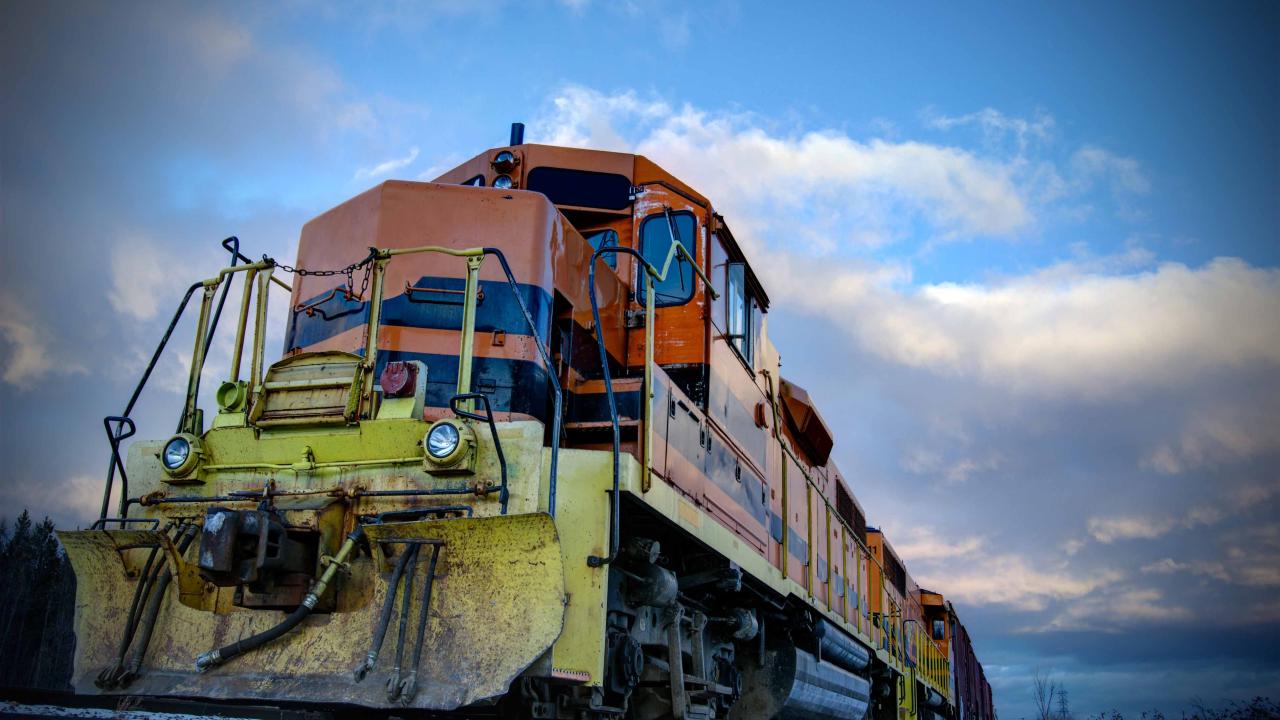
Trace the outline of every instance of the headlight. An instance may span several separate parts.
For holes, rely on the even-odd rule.
[[[442,419],[432,424],[422,441],[425,452],[426,468],[429,472],[440,473],[469,473],[474,471],[476,456],[476,442],[474,433],[468,424],[454,419]]]
[[[168,442],[164,448],[162,461],[166,468],[170,470],[176,470],[186,463],[190,456],[191,447],[189,442],[184,437],[175,437]]]
[[[517,157],[510,151],[505,150],[498,153],[493,159],[492,164],[495,170],[500,173],[509,173],[518,165],[519,161]]]
[[[433,458],[441,459],[446,458],[456,452],[461,441],[461,437],[457,428],[452,423],[437,423],[429,432],[427,436],[427,450]]]
[[[170,475],[176,476],[185,475],[191,472],[198,463],[201,450],[198,439],[191,435],[184,433],[173,437],[165,444],[160,454],[160,459],[163,466]]]
[[[513,186],[513,182],[511,177],[507,175],[499,175],[494,180],[492,184],[492,188],[503,189],[511,189]]]

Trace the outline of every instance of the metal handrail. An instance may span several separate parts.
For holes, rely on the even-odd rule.
[[[483,252],[497,258],[507,278],[508,284],[534,337],[553,389],[554,397],[551,457],[549,471],[548,506],[549,514],[554,518],[556,513],[556,496],[558,461],[562,430],[562,389],[550,357],[548,345],[538,334],[537,327],[519,291],[518,285],[505,256],[497,247],[484,247]],[[476,303],[481,300],[477,296]]]
[[[649,418],[653,396],[652,377],[655,313],[653,281],[664,282],[677,253],[688,259],[715,301],[719,294],[694,258],[679,240],[678,233],[671,224],[672,242],[661,271],[648,262],[639,251],[629,247],[613,246],[602,246],[592,254],[589,264],[589,291],[596,337],[601,360],[603,377],[611,423],[613,451],[612,478],[612,508],[610,549],[607,556],[588,556],[588,566],[599,567],[611,563],[616,559],[620,543],[620,426],[599,310],[595,279],[597,261],[602,254],[613,253],[627,254],[636,258],[643,268],[646,334],[644,368],[644,395],[641,403],[642,421],[646,435],[642,451],[643,476],[641,489],[648,490],[652,447]]]
[[[488,395],[484,393],[476,392],[456,395],[449,400],[450,409],[459,417],[487,423],[493,440],[500,469],[500,481],[499,500],[501,508],[500,513],[506,516],[509,498],[508,483],[508,471],[507,464],[494,418]],[[483,403],[485,414],[481,415],[462,408],[461,403],[470,400],[478,400]]]
[[[109,417],[106,422],[129,418],[180,320],[184,314],[190,299],[196,290],[206,286],[207,280],[192,284],[187,289],[121,414]],[[106,520],[117,467],[124,475],[124,466],[118,455],[119,444],[130,435],[123,435],[124,423],[118,422],[115,432],[108,431],[112,452],[99,520]],[[231,263],[234,267],[239,262],[252,262],[239,251],[240,243],[238,237],[233,236],[222,240],[221,246],[231,253]],[[210,342],[221,314],[222,301],[207,328],[206,344]],[[123,518],[128,508],[126,488],[121,494],[119,511]],[[179,423],[179,431],[187,419],[184,405],[184,413]],[[276,281],[287,289],[289,285]],[[223,302],[227,295],[224,289]]]

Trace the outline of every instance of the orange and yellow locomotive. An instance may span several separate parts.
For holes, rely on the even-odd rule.
[[[516,126],[510,145],[483,152],[432,182],[386,182],[312,219],[302,230],[295,269],[234,254],[232,265],[187,292],[199,305],[189,389],[175,435],[118,449],[134,429],[127,415],[107,419],[114,460],[101,518],[90,531],[60,533],[77,575],[76,691],[229,700],[358,712],[435,712],[529,718],[992,718],[990,692],[963,628],[942,595],[917,587],[883,535],[869,526],[846,477],[832,461],[833,436],[807,392],[784,378],[766,327],[770,298],[712,202],[642,155],[523,144]],[[236,283],[241,301],[223,330],[233,336],[230,369],[207,409],[199,400],[200,379],[227,293]],[[268,297],[274,286],[290,292],[285,353],[272,364],[265,359]]]

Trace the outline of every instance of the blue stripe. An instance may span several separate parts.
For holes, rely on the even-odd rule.
[[[472,369],[472,391],[488,394],[494,412],[512,412],[531,416],[545,423],[549,412],[550,384],[545,369],[535,362],[500,358],[474,357]],[[456,394],[459,362],[457,355],[428,354],[393,350],[378,352],[378,374],[388,362],[414,360],[423,362],[428,368],[425,405],[435,407],[447,407],[450,399]]]
[[[286,335],[286,349],[305,348],[365,324],[368,314],[367,302],[345,300],[340,294],[316,307],[313,317],[303,312],[292,312]],[[454,330],[461,329],[462,307],[457,294],[415,292],[412,299],[403,293],[383,300],[382,325]],[[530,336],[531,332],[507,281],[482,281],[478,284],[485,298],[477,305],[476,330],[486,332],[501,331],[516,335]],[[549,338],[551,311],[551,295],[539,286],[518,283],[517,287],[535,323],[538,337]],[[441,290],[462,290],[466,286],[463,278],[424,276],[414,283],[414,287]],[[310,305],[326,295],[328,291],[304,300],[303,305]]]

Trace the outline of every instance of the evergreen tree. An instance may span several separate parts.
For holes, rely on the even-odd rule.
[[[74,636],[72,625],[75,597],[74,577],[69,562],[57,542],[54,523],[47,518],[35,525],[28,512],[23,510],[9,532],[7,523],[0,521],[0,576],[6,580],[6,603],[0,607],[0,686],[68,689],[71,674]]]

